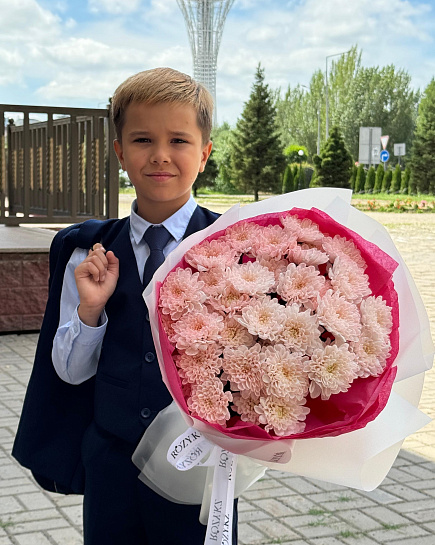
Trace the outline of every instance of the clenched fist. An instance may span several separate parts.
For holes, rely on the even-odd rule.
[[[90,249],[87,257],[75,268],[75,278],[80,300],[80,304],[78,310],[78,314],[82,322],[91,327],[97,327],[100,315],[108,300],[115,290],[119,275],[119,261],[112,251],[107,252],[101,244],[97,243]]]

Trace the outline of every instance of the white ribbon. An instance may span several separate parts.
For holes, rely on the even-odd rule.
[[[204,545],[232,545],[232,529],[237,459],[237,455],[215,445],[209,441],[196,428],[189,428],[170,445],[167,453],[167,459],[170,464],[182,472],[197,466],[214,466],[213,484],[209,510],[206,537]]]

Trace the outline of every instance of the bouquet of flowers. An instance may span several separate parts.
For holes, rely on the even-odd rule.
[[[210,227],[185,239],[167,258],[144,293],[163,380],[175,402],[159,414],[144,435],[133,458],[147,484],[173,501],[202,504],[206,512],[221,480],[234,481],[233,465],[222,464],[222,453],[237,454],[236,496],[258,479],[268,467],[367,490],[375,488],[387,474],[405,438],[430,420],[417,408],[425,373],[432,365],[433,347],[427,315],[412,279],[386,230],[380,224],[350,206],[351,191],[325,188],[303,190],[228,211]],[[204,443],[194,442],[200,438],[214,447],[208,460],[203,477],[204,449]],[[191,443],[201,446],[191,448],[180,462],[178,453]],[[223,491],[232,507],[232,492]],[[218,473],[226,465],[227,473],[223,476]]]

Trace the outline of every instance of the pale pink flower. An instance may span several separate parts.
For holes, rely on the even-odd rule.
[[[239,292],[233,285],[228,283],[224,288],[220,294],[209,299],[208,302],[215,310],[224,312],[227,314],[233,314],[239,311],[249,304],[251,299],[248,294]]]
[[[284,399],[287,401],[294,399],[303,399],[307,396],[309,384],[307,374],[307,362],[308,358],[291,352],[283,344],[275,344],[275,345],[264,347],[261,354],[261,358],[263,361],[265,372],[262,379],[265,383],[264,390],[268,396],[272,396]]]
[[[186,252],[185,259],[190,265],[199,271],[206,271],[216,267],[228,267],[238,260],[238,252],[222,237],[218,239],[209,241],[205,240],[199,244],[194,246]]]
[[[392,318],[392,310],[380,296],[377,297],[371,296],[361,302],[360,309],[362,324],[374,327],[379,327],[383,335],[388,335],[391,333],[393,325]]]
[[[262,379],[263,373],[262,365],[260,360],[261,346],[256,344],[249,348],[243,345],[236,348],[226,347],[224,350],[224,354],[222,366],[224,371],[223,380],[229,380],[231,384],[232,389],[243,391],[244,390],[251,392],[254,396],[259,396],[263,383]]]
[[[322,244],[325,251],[329,254],[332,263],[339,256],[350,259],[356,263],[360,267],[365,270],[367,266],[365,261],[362,256],[360,251],[352,241],[338,235],[335,235],[333,238],[329,237],[325,237]]]
[[[202,289],[206,296],[210,297],[214,297],[220,294],[223,290],[227,284],[227,275],[225,269],[218,267],[199,273],[199,280],[204,284]]]
[[[167,276],[161,287],[159,299],[159,305],[163,314],[169,314],[173,320],[176,320],[186,313],[195,310],[201,310],[202,304],[206,299],[206,295],[203,290],[204,283],[198,280],[199,273],[194,273],[188,268],[186,269],[178,268]]]
[[[258,426],[259,422],[259,416],[254,407],[259,404],[259,397],[253,396],[249,393],[242,395],[242,393],[233,393],[233,408],[239,415],[241,420],[245,422],[249,422]]]
[[[263,294],[268,293],[275,282],[274,274],[266,267],[264,267],[257,262],[248,262],[246,263],[233,265],[229,273],[229,280],[238,291],[250,295]]]
[[[187,399],[187,404],[192,416],[196,416],[205,420],[210,423],[225,426],[226,422],[230,417],[228,405],[232,400],[232,394],[228,391],[224,392],[222,383],[218,378],[205,380],[204,382],[192,386],[191,397]]]
[[[223,317],[217,313],[209,313],[206,308],[201,311],[196,311],[183,315],[178,321],[173,324],[174,338],[177,348],[186,352],[187,355],[195,355],[202,350],[206,350],[208,345],[212,344],[220,340],[220,332],[223,327]]]
[[[282,259],[278,260],[272,259],[268,259],[264,256],[257,259],[257,260],[262,266],[267,267],[270,271],[274,273],[275,281],[274,285],[270,288],[270,292],[276,292],[276,290],[280,274],[285,272],[289,263],[287,259]]]
[[[363,298],[371,294],[371,290],[369,286],[369,279],[368,275],[364,274],[363,269],[356,265],[354,261],[337,257],[328,272],[331,283],[332,289],[347,300],[354,303],[360,303]]]
[[[329,290],[318,302],[317,313],[319,323],[324,326],[326,330],[335,336],[339,336],[348,341],[358,341],[361,331],[360,314],[356,305],[345,300],[345,298]]]
[[[285,272],[280,275],[277,288],[277,292],[283,299],[289,303],[296,303],[303,304],[317,298],[318,293],[324,287],[325,279],[314,266],[306,266],[305,264],[297,265],[290,263]]]
[[[263,256],[269,259],[275,259],[280,260],[287,254],[290,247],[296,246],[296,240],[292,238],[289,238],[281,226],[277,225],[269,225],[260,229],[257,235],[253,241],[252,250],[252,254],[257,257]]]
[[[282,328],[278,336],[277,341],[283,344],[293,352],[301,354],[311,354],[313,350],[322,346],[322,342],[320,339],[320,329],[316,315],[311,314],[311,310],[300,311],[300,307],[296,304],[292,304],[285,308],[285,315],[282,324]]]
[[[234,249],[241,254],[244,253],[249,253],[252,247],[253,241],[257,238],[260,227],[256,223],[244,221],[242,221],[226,228],[225,237]]]
[[[357,376],[357,371],[358,367],[355,360],[355,355],[349,351],[348,344],[344,344],[339,347],[332,345],[327,346],[323,349],[319,349],[314,351],[311,357],[310,368],[308,375],[311,381],[310,386],[310,394],[313,399],[320,395],[322,400],[328,400],[332,394],[336,394],[342,392],[347,392],[351,384]]]
[[[285,314],[285,307],[279,304],[276,298],[272,299],[268,296],[253,299],[250,304],[242,309],[241,315],[234,318],[253,335],[258,336],[262,339],[266,339],[275,341],[281,330],[283,321]]]
[[[318,243],[322,241],[324,237],[323,233],[319,229],[318,225],[307,218],[300,220],[297,215],[289,214],[280,218],[285,230],[289,233],[289,235],[296,238],[298,242],[314,243]]]
[[[249,333],[247,329],[238,322],[235,318],[229,316],[224,318],[224,323],[223,328],[220,334],[220,344],[224,347],[231,347],[235,348],[242,345],[245,345],[249,347],[253,346],[255,344],[255,340],[254,336]]]
[[[175,345],[175,339],[174,337],[175,333],[172,326],[175,322],[173,321],[169,315],[166,315],[161,313],[159,314],[163,329],[165,332],[170,342]]]
[[[193,384],[202,382],[207,379],[213,378],[221,372],[221,359],[219,356],[223,352],[214,345],[207,345],[206,350],[199,352],[195,355],[190,356],[184,353],[177,355],[174,359],[179,370],[179,374],[182,379],[182,384],[191,383]]]
[[[314,266],[316,267],[329,261],[329,256],[325,253],[321,251],[306,244],[301,244],[303,245],[298,245],[294,248],[290,250],[288,257],[289,261],[294,263],[297,265],[304,263],[308,266]]]
[[[294,400],[290,403],[282,399],[271,396],[260,398],[260,403],[254,408],[259,415],[259,420],[261,424],[265,425],[265,431],[272,431],[278,436],[287,436],[304,431],[305,427],[304,421],[310,409],[302,405],[305,401]]]
[[[355,354],[358,367],[357,372],[358,376],[364,378],[371,376],[379,376],[385,368],[387,359],[389,355],[391,347],[388,337],[383,336],[378,328],[372,328],[368,326],[363,326],[359,341],[350,344],[352,350]]]

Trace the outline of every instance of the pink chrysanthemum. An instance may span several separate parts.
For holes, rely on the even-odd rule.
[[[269,292],[275,281],[274,274],[266,267],[264,267],[257,262],[248,262],[246,263],[234,265],[229,272],[229,280],[238,291],[250,295],[264,294]]]
[[[242,221],[228,227],[225,232],[225,237],[234,249],[241,254],[244,253],[249,253],[252,247],[253,241],[257,238],[260,227],[256,224],[252,222]]]
[[[250,332],[253,336],[258,336],[262,339],[267,339],[272,341],[276,340],[281,330],[283,321],[285,314],[285,307],[279,304],[278,299],[272,299],[268,296],[257,299],[253,299],[249,305],[243,308],[241,316],[236,317],[236,320]]]
[[[190,383],[193,384],[200,383],[208,379],[213,378],[221,372],[221,358],[219,357],[222,352],[214,344],[207,346],[206,350],[199,352],[196,355],[190,356],[184,353],[177,356],[174,359],[179,371],[179,374],[182,380],[182,384]]]
[[[209,241],[206,240],[188,250],[185,255],[185,260],[193,267],[199,271],[206,271],[216,267],[228,267],[237,262],[238,256],[238,252],[222,237],[218,239]]]
[[[264,257],[261,257],[256,260],[263,266],[269,268],[269,271],[273,272],[275,277],[275,281],[274,285],[270,288],[270,292],[276,292],[276,290],[280,274],[285,272],[289,263],[287,259],[276,260],[274,259],[268,259]]]
[[[285,315],[282,324],[282,328],[278,336],[277,341],[283,344],[293,352],[301,354],[311,354],[313,350],[322,346],[322,342],[320,339],[320,331],[318,321],[316,315],[312,315],[310,310],[300,311],[300,307],[296,304],[292,304],[285,308]]]
[[[311,381],[310,386],[310,394],[313,399],[320,395],[322,400],[328,400],[332,394],[336,394],[342,392],[347,392],[351,384],[357,376],[357,366],[354,353],[350,352],[347,343],[338,347],[334,345],[327,346],[323,349],[315,350],[311,356],[310,369],[308,375]]]
[[[334,262],[328,273],[333,291],[338,293],[340,296],[344,296],[346,300],[355,303],[360,303],[363,298],[371,294],[371,290],[369,286],[369,277],[364,273],[362,268],[358,267],[354,261],[341,257],[337,257]]]
[[[280,218],[285,230],[291,236],[296,238],[298,242],[313,243],[318,243],[322,241],[324,237],[323,233],[319,229],[318,225],[307,218],[300,220],[297,215],[289,214]]]
[[[201,310],[202,304],[206,299],[206,295],[203,290],[204,283],[198,280],[199,273],[194,273],[189,269],[178,268],[167,276],[161,288],[159,300],[159,305],[163,314],[169,314],[174,321],[178,319],[184,314],[196,310]]]
[[[259,415],[259,420],[261,424],[265,425],[265,431],[272,431],[278,436],[287,436],[293,434],[302,432],[305,428],[304,421],[310,410],[302,404],[306,401],[293,401],[289,403],[282,399],[269,396],[260,398],[260,403],[254,408]]]
[[[289,401],[293,399],[303,399],[307,396],[309,384],[307,374],[307,358],[291,352],[282,344],[275,344],[275,345],[264,347],[262,351],[261,356],[264,364],[265,372],[263,379],[265,383],[264,390],[268,396],[274,396]]]
[[[251,347],[255,344],[255,340],[254,336],[250,334],[246,328],[240,324],[237,320],[232,317],[225,317],[223,328],[220,334],[220,344],[224,347],[230,347],[235,348],[242,345],[246,345],[247,347]]]
[[[202,289],[206,296],[210,297],[214,297],[220,294],[223,290],[227,284],[227,275],[225,269],[216,267],[207,271],[201,272],[199,274],[199,280],[204,284]]]
[[[392,319],[392,312],[391,307],[388,306],[381,296],[376,297],[370,296],[361,302],[360,309],[362,324],[374,327],[379,327],[383,335],[388,335],[391,333],[393,324]]]
[[[303,263],[307,266],[314,266],[316,267],[329,261],[329,256],[323,252],[306,244],[301,244],[290,250],[288,260],[298,265]]]
[[[378,328],[374,328],[367,326],[363,326],[360,338],[358,342],[350,343],[352,351],[356,354],[357,374],[359,377],[366,378],[370,376],[379,376],[385,368],[387,359],[388,358],[391,346],[388,337],[383,336]]]
[[[228,405],[232,400],[232,394],[228,391],[224,392],[222,382],[217,378],[206,380],[202,383],[192,386],[191,397],[187,399],[187,404],[192,416],[197,416],[213,424],[225,425],[230,416]]]
[[[241,420],[245,422],[249,422],[256,425],[260,424],[259,420],[259,416],[254,407],[259,404],[259,398],[248,393],[243,395],[240,393],[233,393],[233,408],[239,415]]]
[[[319,271],[313,266],[306,266],[305,264],[297,265],[290,263],[286,270],[286,272],[280,275],[277,288],[277,292],[283,299],[289,303],[294,303],[303,304],[315,299],[324,286],[325,278],[319,274]]]
[[[195,355],[202,350],[206,350],[208,345],[212,344],[221,339],[219,334],[223,327],[223,317],[217,313],[209,313],[206,308],[201,311],[195,311],[182,316],[178,321],[173,324],[174,338],[176,346],[179,350],[185,351],[187,355]]]
[[[317,313],[319,323],[324,326],[326,330],[334,335],[342,338],[347,341],[358,341],[361,331],[360,314],[356,305],[347,301],[337,293],[336,294],[329,290],[318,302]]]
[[[175,339],[174,337],[175,333],[172,326],[175,322],[173,321],[169,315],[167,315],[160,313],[160,318],[162,325],[163,329],[165,332],[170,342],[175,345]]]
[[[233,314],[241,310],[248,305],[251,299],[249,295],[245,293],[240,293],[232,284],[228,284],[219,295],[209,299],[208,302],[215,310],[223,312],[227,314]]]
[[[262,377],[263,375],[263,368],[260,360],[261,346],[257,344],[249,348],[243,345],[236,348],[232,348],[228,347],[224,349],[224,356],[222,366],[224,371],[223,380],[229,380],[231,384],[232,389],[251,392],[255,396],[259,396],[263,385]]]
[[[336,234],[333,238],[329,237],[325,237],[322,244],[325,251],[329,254],[332,263],[339,256],[350,259],[356,263],[360,267],[365,270],[367,266],[365,261],[362,256],[360,250],[355,246],[354,242]]]
[[[266,257],[270,259],[274,259],[281,260],[288,252],[289,248],[292,248],[296,246],[296,240],[289,237],[280,225],[268,225],[260,229],[256,237],[253,241],[252,250],[252,254],[257,257]]]

